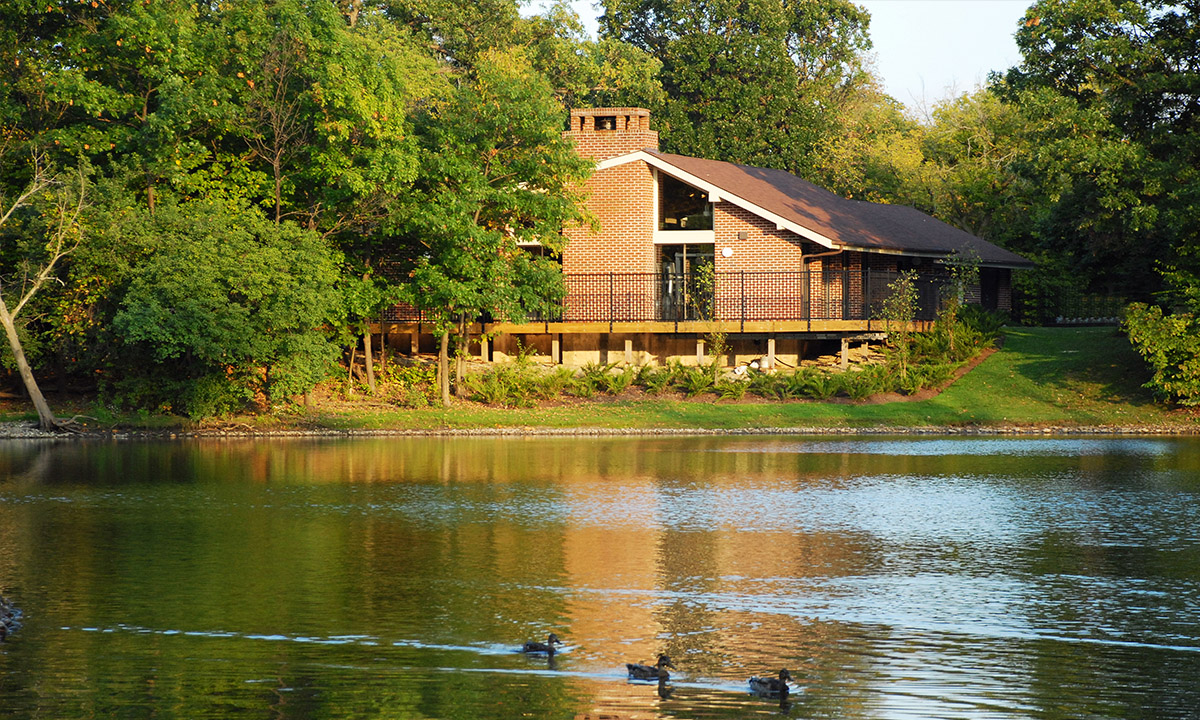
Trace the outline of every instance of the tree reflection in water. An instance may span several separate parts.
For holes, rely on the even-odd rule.
[[[1193,439],[1058,439],[598,438],[564,437],[41,444],[12,442],[0,446],[0,592],[26,611],[26,625],[0,648],[0,705],[11,718],[164,715],[201,718],[270,712],[280,717],[756,717],[1076,717],[1191,717],[1200,700],[1192,680],[1200,670],[1200,443]],[[745,678],[767,666],[791,668],[799,689],[777,705],[748,693]],[[669,683],[629,684],[622,669],[628,657],[652,658],[666,652],[678,666]],[[541,659],[512,652],[524,638],[540,636],[560,628],[569,645]]]

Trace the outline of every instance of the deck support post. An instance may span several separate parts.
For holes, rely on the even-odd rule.
[[[769,337],[767,341],[767,354],[765,362],[767,369],[774,368],[776,351],[776,339],[773,337]]]
[[[842,370],[848,369],[849,363],[849,340],[846,336],[841,338],[840,361],[840,366]]]
[[[624,342],[624,361],[626,365],[633,365],[633,340],[628,338]]]
[[[697,338],[696,347],[696,357],[698,365],[703,365],[705,350],[703,338]]]
[[[489,341],[487,335],[481,333],[480,338],[480,358],[484,363],[489,362]]]
[[[561,341],[562,334],[553,334],[551,341],[551,358],[555,365],[562,364]]]
[[[410,335],[410,355],[414,357],[419,354],[419,329],[414,331]]]

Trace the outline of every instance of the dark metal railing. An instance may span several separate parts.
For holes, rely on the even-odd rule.
[[[830,270],[822,271],[739,271],[710,273],[706,275],[670,273],[564,273],[565,297],[561,305],[547,312],[529,313],[530,322],[674,322],[713,320],[729,322],[855,320],[882,319],[884,303],[899,273],[852,270]],[[945,275],[919,275],[916,283],[918,298],[916,320],[934,320],[947,285]],[[399,305],[391,307],[383,319],[390,322],[416,322],[428,320],[424,313],[410,306]]]

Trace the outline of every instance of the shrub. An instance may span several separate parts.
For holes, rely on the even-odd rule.
[[[670,369],[651,366],[642,366],[637,370],[635,382],[649,394],[656,395],[663,393],[672,383],[672,373]]]
[[[592,397],[598,392],[605,391],[608,386],[608,381],[607,377],[610,371],[615,367],[615,363],[589,363],[580,369],[580,375],[574,383],[574,393],[582,397]]]
[[[475,400],[495,405],[508,405],[510,397],[509,384],[507,374],[502,366],[495,366],[481,373],[468,374],[463,381],[468,396]]]
[[[715,389],[719,397],[726,400],[741,400],[745,395],[749,387],[749,383],[746,380],[725,378],[717,381]]]
[[[774,389],[776,396],[782,399],[792,399],[804,397],[813,397],[811,388],[812,380],[812,373],[810,369],[800,368],[790,374],[781,376]]]
[[[637,370],[631,366],[628,366],[618,371],[607,373],[601,377],[601,386],[605,392],[611,395],[616,395],[621,393],[630,387],[633,383],[637,375]]]
[[[158,398],[194,418],[227,412],[245,400],[263,398],[280,401],[310,389],[332,371],[338,351],[327,330],[336,324],[343,301],[336,288],[340,255],[321,235],[290,223],[272,223],[255,207],[204,200],[178,205],[164,204],[153,221],[158,241],[154,252],[139,266],[111,323],[122,342],[117,349],[126,368],[134,368],[166,388],[182,382],[182,390]]]
[[[1158,398],[1188,406],[1200,405],[1200,319],[1190,313],[1164,315],[1161,308],[1135,302],[1127,308],[1123,326],[1132,345],[1148,364],[1153,372],[1152,377],[1144,386],[1152,390]]]
[[[568,368],[560,366],[553,371],[547,374],[543,377],[538,389],[539,395],[541,399],[550,399],[559,396],[569,389],[574,380],[574,373]]]
[[[749,377],[748,383],[750,392],[758,396],[766,398],[784,398],[782,391],[784,384],[782,377],[769,372],[753,372]]]
[[[777,389],[777,394],[786,398],[794,398],[805,397],[824,400],[832,397],[840,391],[842,382],[840,373],[830,373],[814,368],[799,368],[790,375],[784,376],[781,387]]]
[[[385,395],[401,406],[417,408],[429,406],[439,396],[436,384],[436,366],[429,364],[420,364],[406,365],[399,362],[390,362],[379,370],[380,389]]]
[[[549,372],[529,361],[528,354],[519,353],[513,363],[494,365],[483,372],[468,375],[464,382],[469,395],[474,399],[491,404],[524,407],[530,407],[538,400],[550,399],[558,396],[569,389],[577,394],[586,393],[585,397],[591,397],[596,391],[590,384],[575,380],[571,370],[561,367]]]
[[[689,397],[694,397],[714,388],[716,381],[712,366],[685,366],[679,365],[672,369],[675,376],[674,385]]]
[[[1005,325],[1008,321],[1008,315],[1002,312],[986,310],[981,305],[971,304],[963,307],[959,312],[958,319],[965,327],[978,333],[984,340],[989,342],[996,339]]]
[[[911,395],[915,394],[925,387],[927,383],[925,375],[925,370],[924,366],[917,365],[908,367],[908,372],[902,377],[898,377],[897,385],[899,390],[906,395]]]
[[[891,385],[886,366],[880,365],[870,365],[859,371],[844,373],[842,387],[849,397],[854,400],[862,400],[873,395],[887,391]]]

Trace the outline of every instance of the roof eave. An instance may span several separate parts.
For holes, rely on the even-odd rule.
[[[829,249],[852,249],[843,243],[837,242],[820,233],[774,213],[751,201],[690,173],[653,154],[643,150],[607,159],[597,163],[596,170],[602,170],[638,161],[643,161],[681,181],[705,191],[716,201],[728,202],[775,224],[777,229],[782,230],[786,229],[806,239]]]
[[[902,248],[886,248],[855,244],[851,241],[833,239],[823,234],[777,214],[746,198],[742,197],[676,166],[666,159],[645,150],[641,150],[606,159],[596,164],[596,169],[601,170],[641,161],[677,179],[707,192],[714,201],[726,201],[775,224],[777,229],[790,231],[805,239],[831,250],[842,250],[887,255],[914,257],[945,258],[954,251],[915,250]],[[979,265],[988,268],[1026,269],[1034,267],[1033,262],[984,262]]]

